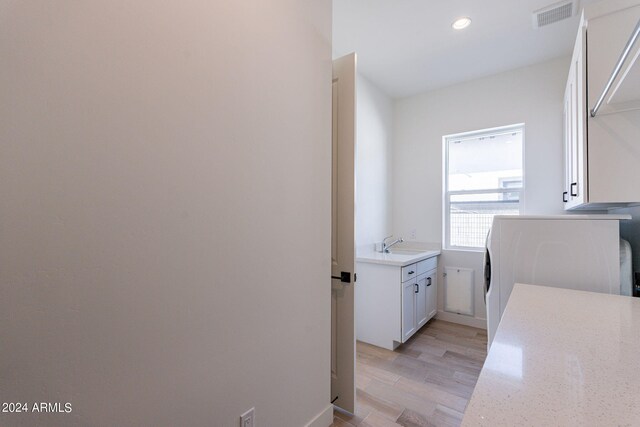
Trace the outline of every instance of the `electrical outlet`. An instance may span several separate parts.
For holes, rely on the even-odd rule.
[[[255,427],[255,408],[252,408],[247,411],[241,415],[240,420],[240,427]]]
[[[412,240],[416,240],[417,231],[414,227],[412,230],[411,228],[410,235],[410,239]]]

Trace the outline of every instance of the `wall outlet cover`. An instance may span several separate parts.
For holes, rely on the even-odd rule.
[[[255,427],[255,408],[251,408],[240,416],[240,427]]]

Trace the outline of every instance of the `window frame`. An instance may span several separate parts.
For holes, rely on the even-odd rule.
[[[484,247],[455,246],[451,245],[450,238],[450,214],[451,196],[474,194],[492,194],[519,193],[519,211],[518,215],[523,215],[525,208],[525,123],[518,123],[510,125],[452,134],[442,136],[443,151],[443,189],[442,194],[443,198],[442,202],[443,210],[442,214],[443,222],[443,246],[444,250],[458,251],[481,252],[485,251]],[[449,141],[454,140],[474,139],[481,135],[511,133],[519,130],[522,134],[522,184],[520,188],[499,188],[479,190],[466,190],[448,191],[449,179]]]

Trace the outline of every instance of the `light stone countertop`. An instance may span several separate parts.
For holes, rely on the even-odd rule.
[[[565,214],[561,215],[495,215],[493,218],[521,220],[533,219],[540,220],[587,220],[591,221],[598,220],[630,220],[633,218],[628,214]]]
[[[426,259],[439,255],[442,251],[438,250],[416,250],[398,249],[393,253],[383,253],[372,251],[357,254],[356,261],[360,262],[390,265],[403,267],[417,262]]]
[[[464,417],[462,426],[625,426],[640,425],[640,298],[530,285],[516,284],[513,290]]]

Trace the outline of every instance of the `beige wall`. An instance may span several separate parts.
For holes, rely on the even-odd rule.
[[[563,178],[562,103],[570,58],[561,58],[555,60],[448,87],[397,101],[394,112],[393,175],[393,232],[406,237],[415,229],[417,241],[442,242],[442,137],[446,135],[525,122],[525,175],[524,212],[528,214],[563,214],[562,193]],[[482,252],[444,251],[439,266],[465,267],[475,269],[475,320],[459,316],[457,321],[467,321],[478,326],[484,325],[485,311],[482,286]],[[441,281],[439,292],[442,307],[443,286]]]
[[[330,303],[329,269],[330,209],[331,2],[290,0],[234,2],[180,1],[22,1],[3,2],[0,15],[0,294],[0,395],[3,401],[71,402],[72,414],[0,416],[1,425],[131,425],[238,426],[238,414],[255,405],[259,426],[302,426],[327,408],[329,395]]]

